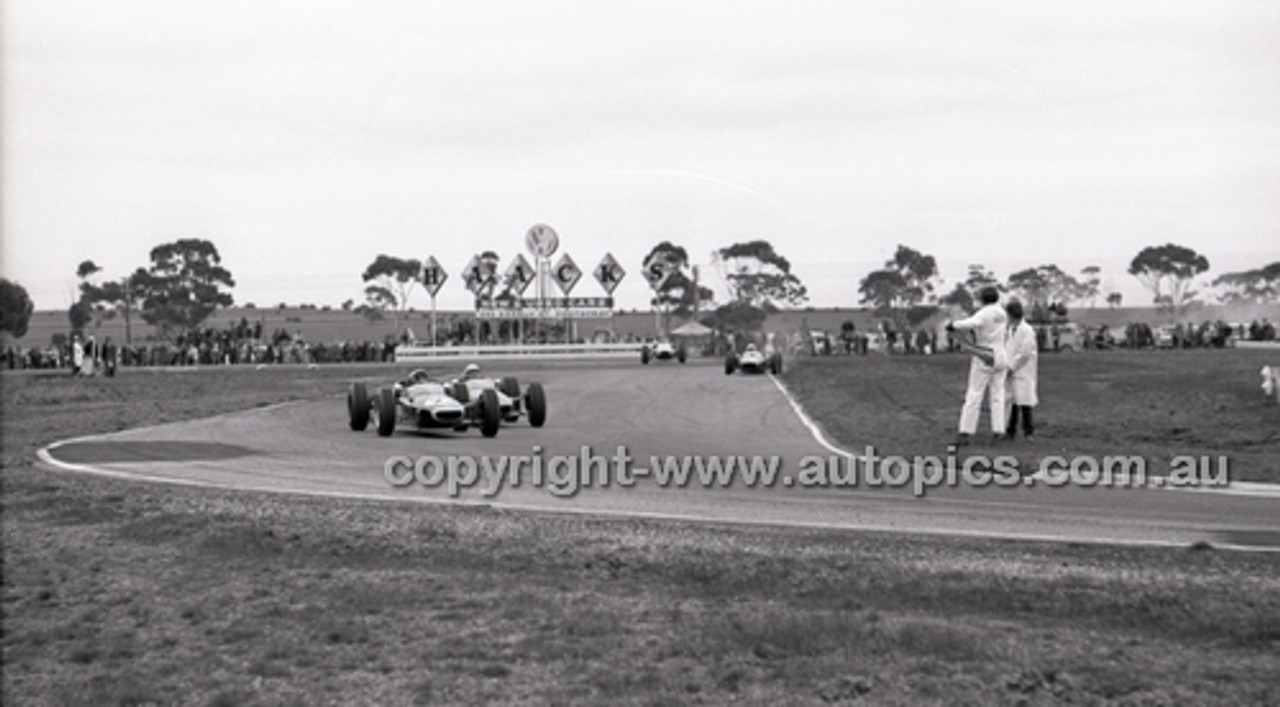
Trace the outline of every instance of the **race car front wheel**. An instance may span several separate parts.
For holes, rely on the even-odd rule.
[[[355,431],[363,431],[367,428],[369,420],[370,406],[367,390],[365,384],[360,382],[353,382],[350,388],[347,399],[350,428]]]
[[[494,437],[498,432],[501,421],[501,411],[496,392],[492,389],[484,389],[477,403],[481,422],[481,432],[484,437]]]
[[[731,355],[726,357],[724,369],[726,375],[730,375],[734,373],[737,367],[737,360],[735,356]]]
[[[545,393],[541,384],[536,382],[529,385],[526,402],[530,424],[535,428],[542,427],[546,420],[547,408]]]

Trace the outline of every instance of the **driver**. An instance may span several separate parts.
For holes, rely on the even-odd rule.
[[[471,380],[479,377],[481,373],[479,366],[473,363],[468,365],[464,368],[461,379],[466,380]]]
[[[401,386],[408,387],[429,380],[430,377],[426,370],[419,368],[411,371],[401,382]]]

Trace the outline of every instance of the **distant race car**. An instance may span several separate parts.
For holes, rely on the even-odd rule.
[[[730,353],[725,359],[725,374],[730,375],[739,370],[745,373],[770,373],[777,375],[781,373],[783,366],[782,357],[779,352],[773,351],[767,354],[761,351],[753,344],[749,344],[741,354]]]
[[[671,342],[666,340],[655,343],[645,343],[641,350],[641,363],[647,365],[652,360],[678,360],[682,365],[687,359],[687,348],[683,345],[677,346]]]
[[[515,422],[525,415],[533,427],[542,427],[546,419],[547,408],[545,393],[540,383],[531,383],[522,393],[516,378],[506,377],[499,379],[481,378],[478,366],[469,364],[460,378],[448,380],[434,378],[424,370],[416,369],[390,386],[377,388],[370,394],[363,382],[352,382],[347,401],[350,428],[362,432],[372,421],[379,436],[391,436],[398,422],[420,429],[450,428],[459,432],[478,427],[485,438],[497,435],[502,422]]]

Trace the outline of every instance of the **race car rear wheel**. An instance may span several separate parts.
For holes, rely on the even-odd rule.
[[[370,404],[365,383],[355,382],[351,384],[347,399],[350,428],[355,431],[363,431],[367,428],[369,420]]]
[[[465,381],[455,381],[452,385],[449,394],[459,402],[465,405],[470,401],[469,391]]]
[[[783,368],[783,363],[781,355],[775,353],[770,359],[770,367],[772,375],[781,375]]]
[[[477,404],[480,417],[481,434],[485,437],[494,437],[498,432],[501,422],[501,411],[496,392],[492,389],[486,389],[482,391]]]
[[[737,368],[737,358],[733,355],[726,356],[724,369],[726,375],[730,375],[734,373]]]
[[[376,405],[377,411],[377,435],[385,437],[389,436],[394,432],[396,420],[396,404],[394,391],[390,388],[382,388],[377,391]]]
[[[536,428],[542,427],[546,421],[547,406],[545,394],[544,390],[541,384],[536,382],[529,385],[526,398],[526,402],[530,424]]]

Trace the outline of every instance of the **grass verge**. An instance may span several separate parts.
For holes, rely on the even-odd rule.
[[[113,381],[4,377],[4,701],[5,705],[577,703],[669,704],[747,702],[916,704],[1089,702],[1237,704],[1280,701],[1280,557],[1199,549],[1118,548],[531,515],[470,508],[401,506],[156,486],[42,471],[32,466],[33,450],[55,439],[338,392],[353,370],[125,374]]]
[[[1262,394],[1260,368],[1277,362],[1273,352],[1236,350],[1190,350],[1165,352],[1129,351],[1040,354],[1036,438],[999,445],[997,453],[1017,455],[1023,469],[1035,469],[1044,456],[1139,455],[1147,459],[1151,473],[1164,474],[1178,455],[1209,456],[1216,470],[1218,457],[1225,457],[1231,480],[1280,482],[1280,407]],[[858,454],[869,444],[881,455],[941,455],[955,436],[966,385],[969,356],[885,356],[801,359],[783,375],[787,385],[808,412],[838,444]],[[992,454],[988,411],[985,407],[973,452]]]

